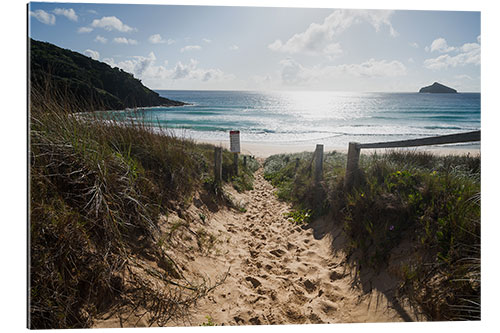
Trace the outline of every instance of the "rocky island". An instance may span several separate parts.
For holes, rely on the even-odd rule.
[[[419,90],[419,93],[457,93],[457,90],[454,89],[441,84],[437,82],[434,82],[432,85],[424,87]]]
[[[70,50],[61,48],[49,43],[30,39],[30,82],[32,91],[37,90],[41,92],[47,90],[55,97],[65,102],[71,101],[71,109],[81,111],[108,110],[119,110],[127,108],[159,106],[182,106],[186,103],[165,98],[143,85],[139,79],[117,67],[113,68],[107,64]]]

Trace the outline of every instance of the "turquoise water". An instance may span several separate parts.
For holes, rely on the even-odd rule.
[[[230,130],[240,130],[242,142],[276,143],[281,144],[296,144],[321,143],[335,147],[345,147],[350,140],[362,143],[399,140],[480,130],[480,93],[442,94],[392,93],[292,92],[203,91],[183,91],[157,90],[161,96],[190,103],[188,106],[167,108],[159,107],[142,109],[138,112],[122,111],[114,113],[123,119],[140,118],[144,121],[155,125],[169,128],[179,135],[195,139],[212,140],[228,140]]]

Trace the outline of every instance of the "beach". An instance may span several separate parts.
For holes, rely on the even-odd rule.
[[[278,154],[290,154],[304,152],[314,152],[315,148],[315,144],[273,144],[249,142],[241,142],[241,153],[247,155],[263,158]],[[476,156],[480,155],[480,149],[479,145],[452,145],[446,146],[440,145],[438,146],[428,146],[405,148],[399,148],[396,150],[405,150],[421,152],[428,152],[439,156],[450,155],[467,155]],[[227,140],[196,140],[197,142],[210,144],[228,149],[230,148],[229,139],[229,134]],[[347,153],[348,147],[332,146],[324,145],[324,153],[335,151],[342,153]],[[396,149],[362,149],[361,154],[380,154]]]

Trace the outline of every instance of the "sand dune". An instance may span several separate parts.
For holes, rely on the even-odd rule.
[[[178,273],[191,281],[200,281],[212,286],[224,276],[224,281],[194,305],[188,315],[163,323],[168,326],[197,326],[211,322],[217,325],[302,324],[370,322],[392,322],[422,320],[409,307],[399,303],[394,297],[397,281],[384,272],[375,273],[351,267],[343,250],[344,239],[340,228],[327,217],[314,221],[306,227],[298,226],[283,216],[290,211],[290,205],[278,200],[274,194],[275,189],[263,177],[262,167],[255,174],[254,189],[241,194],[228,187],[224,188],[238,204],[246,207],[246,212],[232,209],[211,210],[201,203],[203,198],[195,197],[192,204],[186,209],[171,213],[159,222],[163,235],[167,235],[171,246],[165,251],[177,263]],[[111,312],[95,322],[94,327],[125,327],[158,325],[151,321],[152,315],[140,308],[124,307]],[[130,271],[158,286],[158,292],[172,291],[172,285],[150,274],[151,271],[161,272],[164,267],[158,263],[141,257],[132,257]]]
[[[282,215],[290,209],[289,204],[281,202],[273,195],[274,188],[263,178],[261,169],[256,172],[255,189],[244,194],[233,193],[234,199],[246,202],[247,212],[242,214],[226,210],[215,214],[210,221],[212,227],[230,235],[230,240],[223,245],[222,255],[211,258],[198,258],[200,266],[209,267],[205,271],[214,278],[229,269],[229,275],[224,283],[198,305],[190,321],[190,325],[199,325],[207,321],[207,315],[217,325],[291,324],[401,321],[417,319],[410,309],[405,309],[387,297],[397,284],[386,275],[370,276],[376,285],[386,290],[381,290],[371,287],[371,292],[356,284],[355,272],[346,263],[345,254],[332,248],[343,241],[340,231],[336,231],[327,219],[314,222],[308,230],[295,225]]]

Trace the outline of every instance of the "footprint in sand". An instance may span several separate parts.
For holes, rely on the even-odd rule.
[[[313,282],[308,279],[306,280],[305,280],[303,284],[307,292],[311,293],[315,291],[317,287],[317,285]]]
[[[333,281],[340,279],[344,277],[344,274],[336,271],[332,271],[329,275],[330,280]]]
[[[280,249],[275,249],[277,250],[273,250],[269,251],[269,253],[277,257],[282,257],[284,253],[286,252]]]
[[[253,288],[256,288],[260,286],[261,284],[261,282],[255,278],[250,276],[249,276],[244,279],[247,281],[248,281],[252,284]]]
[[[320,303],[320,307],[321,311],[328,315],[330,315],[335,312],[338,311],[338,307],[333,303],[324,301]]]

